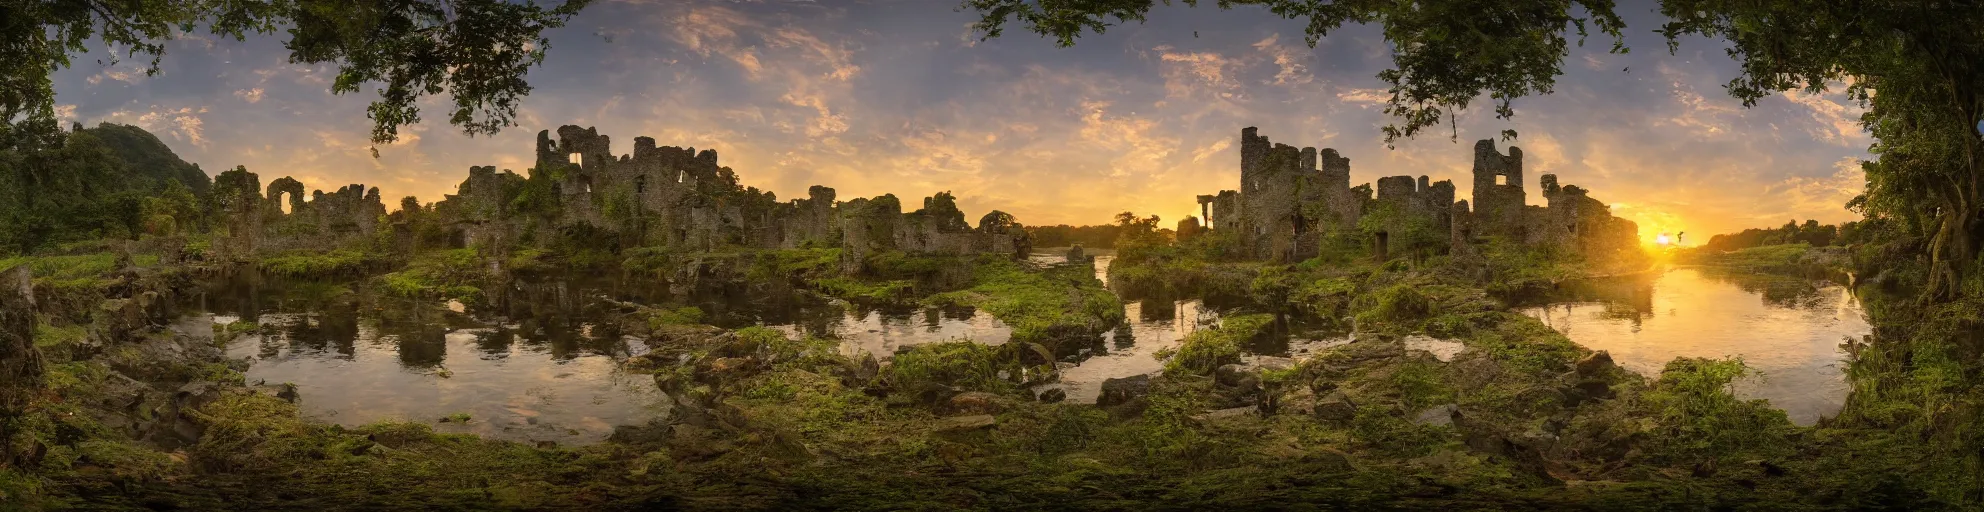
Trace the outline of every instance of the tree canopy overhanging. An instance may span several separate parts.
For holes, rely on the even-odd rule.
[[[422,120],[417,102],[423,97],[446,94],[452,101],[447,120],[470,136],[492,134],[513,124],[518,102],[532,90],[524,78],[530,66],[541,63],[550,44],[543,30],[561,26],[592,0],[565,0],[551,7],[534,1],[464,0],[21,0],[0,2],[0,55],[0,102],[0,147],[36,148],[60,143],[51,74],[72,65],[72,58],[101,43],[111,58],[149,59],[148,74],[156,74],[170,38],[199,30],[235,40],[284,30],[291,63],[336,65],[338,72],[329,92],[343,95],[376,86],[379,97],[368,109],[374,145],[396,142],[399,128]]]

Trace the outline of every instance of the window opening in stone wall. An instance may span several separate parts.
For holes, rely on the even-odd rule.
[[[1507,185],[1507,176],[1499,174],[1495,176],[1495,185]]]
[[[686,171],[678,170],[678,178],[677,182],[682,183],[686,181]]]
[[[570,163],[583,166],[583,153],[572,153],[568,155]]]
[[[279,192],[275,199],[279,206],[280,211],[284,214],[288,214],[293,213],[293,208],[291,202],[294,197],[294,193],[284,192]]]
[[[645,193],[646,175],[641,175],[636,177],[635,186],[635,191],[637,195],[641,195]]]

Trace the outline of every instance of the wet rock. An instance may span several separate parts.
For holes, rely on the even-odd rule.
[[[1313,407],[1313,414],[1318,418],[1326,421],[1339,422],[1348,422],[1356,416],[1357,407],[1343,391],[1337,389],[1317,399]]]
[[[857,374],[857,378],[865,382],[871,380],[875,377],[880,374],[881,368],[879,361],[874,354],[870,353],[864,352],[863,357],[859,364],[859,368]]]
[[[1002,408],[999,403],[1000,397],[991,393],[974,391],[959,394],[951,398],[949,402],[949,409],[955,413],[968,414],[997,414]]]
[[[1108,407],[1123,404],[1135,399],[1141,398],[1149,394],[1151,385],[1151,377],[1147,375],[1139,375],[1130,377],[1106,379],[1102,384],[1100,394],[1097,401],[1097,406]]]
[[[216,383],[204,381],[198,381],[184,384],[174,393],[174,405],[180,410],[191,410],[207,405],[221,397],[221,387]]]
[[[1578,375],[1586,377],[1598,377],[1610,372],[1616,365],[1607,351],[1599,350],[1579,360],[1575,366]]]
[[[267,396],[283,400],[294,404],[300,396],[295,385],[288,383],[283,384],[265,385],[260,385],[247,388],[250,393]]]
[[[1220,385],[1239,387],[1244,378],[1253,375],[1246,366],[1239,364],[1227,364],[1219,366],[1215,370],[1215,378]]]
[[[1441,426],[1452,426],[1453,418],[1458,410],[1454,404],[1445,404],[1426,409],[1415,415],[1413,422],[1418,425]]]
[[[996,417],[986,414],[962,416],[947,418],[939,421],[936,430],[940,432],[950,433],[980,430],[991,428],[996,425]]]
[[[1254,406],[1243,406],[1210,411],[1193,416],[1194,420],[1205,421],[1212,421],[1258,414],[1260,410]]]
[[[918,402],[928,405],[933,405],[946,403],[961,392],[955,387],[928,381],[919,383],[913,391],[913,395]]]
[[[1066,253],[1065,257],[1067,262],[1074,263],[1080,263],[1088,261],[1082,246],[1078,244],[1071,247]]]
[[[1065,391],[1059,388],[1053,388],[1040,393],[1038,400],[1044,403],[1058,403],[1064,401],[1067,397]]]

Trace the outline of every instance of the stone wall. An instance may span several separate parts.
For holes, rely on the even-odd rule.
[[[1498,237],[1526,244],[1586,253],[1637,248],[1637,233],[1632,222],[1611,216],[1609,207],[1575,186],[1560,187],[1554,174],[1539,177],[1547,206],[1526,205],[1522,151],[1514,146],[1503,156],[1489,139],[1475,144],[1473,201],[1456,201],[1457,187],[1450,181],[1431,182],[1427,175],[1380,177],[1374,190],[1366,186],[1350,187],[1349,160],[1333,149],[1298,148],[1274,143],[1250,126],[1241,131],[1241,188],[1197,197],[1204,225],[1193,224],[1194,236],[1205,230],[1238,233],[1245,252],[1262,261],[1297,261],[1314,256],[1324,235],[1334,230],[1360,230],[1373,236],[1374,252],[1383,258],[1387,241],[1395,247],[1403,234],[1417,247],[1432,245],[1463,254],[1473,253],[1471,245]]]
[[[212,207],[228,231],[213,241],[213,254],[225,261],[249,261],[257,257],[287,251],[328,251],[371,239],[386,211],[377,189],[354,184],[326,193],[321,190],[312,191],[309,199],[305,200],[302,183],[288,176],[272,181],[265,191],[259,187],[259,176],[238,166],[216,177]]]
[[[716,151],[657,146],[652,138],[636,137],[632,154],[614,156],[610,138],[592,129],[567,126],[540,132],[536,142],[536,166],[527,177],[493,167],[474,166],[455,192],[433,204],[429,215],[410,197],[401,211],[388,218],[377,189],[353,185],[328,193],[317,191],[305,202],[302,183],[291,178],[277,179],[261,192],[258,176],[239,168],[217,177],[214,207],[232,233],[216,243],[217,251],[238,262],[291,249],[333,250],[390,226],[397,247],[409,247],[417,217],[444,230],[447,246],[481,246],[501,253],[517,247],[543,245],[560,233],[587,230],[617,235],[620,247],[655,246],[687,251],[752,248],[844,247],[857,268],[864,256],[886,250],[957,255],[990,253],[1022,255],[1030,246],[1025,231],[1010,215],[993,211],[972,229],[948,192],[926,199],[924,209],[904,214],[894,195],[839,203],[834,188],[811,186],[806,198],[781,202],[770,192],[742,186],[733,170],[719,165]]]

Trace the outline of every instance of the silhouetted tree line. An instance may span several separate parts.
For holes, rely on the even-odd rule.
[[[1032,238],[1034,247],[1063,247],[1078,244],[1088,248],[1113,248],[1116,240],[1122,232],[1123,226],[1114,224],[1106,225],[1072,226],[1063,224],[1051,226],[1031,226],[1027,228]]]
[[[1801,243],[1805,243],[1815,247],[1832,245],[1841,241],[1841,227],[1834,225],[1821,225],[1815,220],[1806,220],[1802,225],[1794,220],[1776,228],[1750,228],[1737,233],[1714,235],[1703,247],[1707,249],[1717,251],[1727,251],[1762,246]]]

